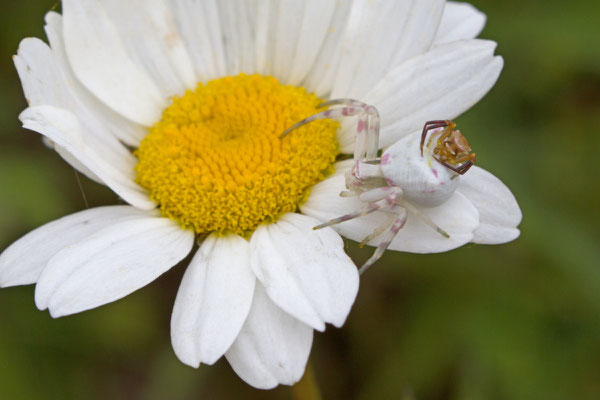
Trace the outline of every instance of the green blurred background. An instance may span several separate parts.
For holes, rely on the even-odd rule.
[[[498,53],[505,57],[505,68],[497,85],[483,101],[457,120],[478,155],[478,164],[493,172],[511,187],[523,209],[522,237],[504,246],[469,246],[441,255],[415,255],[389,252],[366,275],[352,313],[343,329],[328,328],[324,334],[316,334],[310,359],[324,399],[600,399],[600,189],[598,183],[600,108],[600,2],[593,0],[568,3],[561,0],[475,0],[471,2],[488,15],[488,25],[481,36],[499,42]],[[171,349],[169,335],[170,313],[184,266],[180,265],[147,287],[118,302],[85,313],[55,320],[34,306],[32,286],[0,290],[0,399],[224,399],[231,398],[290,399],[295,395],[287,386],[266,392],[253,389],[238,379],[225,361],[195,370],[180,363]],[[4,2],[0,16],[0,250],[36,226],[86,207],[72,168],[42,144],[39,135],[22,130],[16,116],[26,106],[11,59],[21,39],[27,36],[43,37],[43,14],[57,5],[55,0],[23,0]],[[82,177],[83,187],[91,206],[116,203],[116,197],[108,190]],[[348,250],[359,263],[372,251],[348,242]]]

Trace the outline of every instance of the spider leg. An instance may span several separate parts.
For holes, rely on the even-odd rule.
[[[435,229],[439,233],[447,238],[451,237],[447,233],[437,226],[429,217],[422,213],[412,205],[401,198],[395,198],[394,201],[397,206],[396,217],[391,224],[385,224],[379,227],[362,241],[360,245],[364,244],[378,236],[385,230],[384,226],[388,227],[389,229],[377,247],[373,255],[369,259],[359,270],[359,274],[362,274],[381,257],[398,233],[404,226],[407,220],[408,216],[407,210],[409,210],[423,220],[423,222]],[[385,201],[389,201],[388,197]]]
[[[390,217],[387,222],[386,222],[382,224],[378,227],[370,234],[363,238],[363,240],[359,243],[359,247],[361,248],[374,239],[390,228],[394,222],[395,218],[394,217]]]
[[[401,188],[388,186],[384,186],[382,187],[378,187],[371,189],[365,191],[359,195],[359,200],[368,203],[378,201],[390,197],[393,199],[395,199],[402,196],[403,192]]]
[[[375,107],[363,103],[361,106],[365,111],[365,113],[359,115],[359,120],[356,129],[356,140],[354,152],[354,159],[370,163],[376,161],[379,148],[380,117],[378,111]]]
[[[306,118],[296,123],[286,130],[280,135],[280,140],[286,136],[294,130],[299,128],[303,126],[316,120],[322,119],[335,118],[342,116],[351,116],[356,115],[358,110],[354,107],[346,107],[342,108],[322,111]],[[352,113],[350,112],[352,109]]]
[[[449,125],[453,124],[451,121],[447,120],[433,120],[425,123],[422,133],[421,137],[420,146],[421,156],[423,156],[423,148],[425,141],[429,131],[431,130],[449,126]]]
[[[344,116],[358,116],[358,122],[354,128],[357,139],[355,145],[355,159],[365,162],[371,162],[377,159],[380,118],[377,109],[372,106],[354,99],[335,99],[320,104],[317,108],[326,108],[338,106],[343,106],[342,108],[330,109],[320,112],[305,119],[295,124],[282,133],[281,138],[285,137],[292,131],[317,119],[336,118]]]
[[[319,119],[331,119],[346,116],[353,116],[372,113],[369,107],[372,107],[353,99],[336,99],[325,102],[318,105],[317,108],[328,108],[334,106],[342,105],[343,107],[335,109],[330,109],[319,112],[300,121],[289,128],[280,135],[280,139],[286,136],[292,131],[304,125]]]
[[[317,108],[322,108],[341,105],[346,106],[362,106],[366,104],[364,103],[354,99],[348,98],[341,98],[339,99],[335,99],[329,100],[318,105]]]
[[[363,216],[382,209],[387,210],[392,209],[396,205],[395,201],[402,196],[402,191],[400,188],[392,187],[386,187],[388,190],[381,190],[385,188],[373,189],[362,194],[374,193],[370,196],[374,201],[369,201],[365,207],[352,213],[347,214],[331,220],[315,227],[312,229],[319,229]]]
[[[458,174],[463,175],[474,165],[474,161],[475,157],[472,157],[465,162],[461,165],[457,167],[444,161],[440,161],[438,158],[435,159],[447,168],[453,171]]]
[[[380,201],[369,203],[361,209],[351,213],[343,215],[337,218],[329,220],[329,221],[314,227],[313,229],[316,230],[341,223],[349,220],[364,216],[388,206],[388,202],[385,200],[380,200]]]
[[[458,168],[459,172],[458,173],[462,175],[464,175],[474,164],[474,159],[468,161],[463,164]]]
[[[446,138],[448,138],[454,131],[455,125],[451,121],[447,121],[449,122],[448,124],[441,135],[438,137],[437,141],[438,145],[442,144]]]
[[[396,236],[400,230],[405,224],[407,220],[407,211],[403,208],[399,208],[398,214],[389,228],[387,232],[371,257],[367,261],[359,270],[359,274],[362,274],[380,258]]]
[[[399,205],[405,208],[413,213],[419,217],[425,224],[429,226],[435,230],[440,234],[446,238],[450,238],[450,235],[443,230],[431,220],[431,218],[424,214],[415,207],[412,204],[401,198],[396,199],[396,201]]]

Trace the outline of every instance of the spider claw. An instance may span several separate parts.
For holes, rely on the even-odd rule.
[[[446,239],[450,239],[450,235],[440,228],[438,227],[436,227],[436,231],[446,238]]]
[[[382,251],[379,255],[377,251],[376,249],[376,251],[359,269],[359,275],[361,275],[369,268],[382,256],[383,252]]]

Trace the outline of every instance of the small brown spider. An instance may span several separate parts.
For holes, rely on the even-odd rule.
[[[443,165],[456,173],[463,175],[473,166],[476,160],[476,154],[471,152],[471,148],[467,140],[457,128],[454,122],[447,120],[428,121],[423,128],[420,145],[421,155],[423,157],[423,148],[427,136],[430,131],[445,128],[438,132],[433,132],[438,135],[436,146],[433,151],[435,159]],[[429,140],[433,140],[433,135]]]

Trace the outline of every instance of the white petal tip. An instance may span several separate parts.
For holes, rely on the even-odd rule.
[[[47,309],[48,308],[48,304],[46,300],[44,298],[43,300],[38,298],[39,297],[35,296],[34,301],[37,308],[41,311],[43,311]]]
[[[49,310],[49,313],[51,317],[55,319],[68,315],[68,314],[53,310]]]

